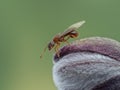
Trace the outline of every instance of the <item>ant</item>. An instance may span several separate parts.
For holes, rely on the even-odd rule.
[[[45,48],[44,51],[40,56],[41,59],[43,55],[47,48],[48,48],[49,51],[54,48],[55,49],[55,53],[56,51],[58,58],[60,56],[58,50],[59,52],[60,43],[63,42],[67,42],[65,43],[69,44],[67,40],[70,38],[76,38],[78,36],[78,32],[76,30],[80,27],[85,23],[85,21],[82,21],[78,22],[70,26],[62,33],[60,33],[54,36],[53,38],[48,44]]]

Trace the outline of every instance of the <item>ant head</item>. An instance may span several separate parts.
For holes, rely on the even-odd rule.
[[[48,45],[48,49],[51,50],[55,45],[55,44],[52,40]]]

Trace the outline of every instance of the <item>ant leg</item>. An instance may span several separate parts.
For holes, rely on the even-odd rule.
[[[40,56],[40,58],[42,58],[47,48],[47,46],[46,46]]]
[[[64,38],[64,42],[65,42],[69,45],[71,44],[67,41],[70,37],[69,35],[65,40]]]
[[[60,57],[59,51],[60,43],[56,43],[58,44],[55,46],[55,51],[58,57]]]

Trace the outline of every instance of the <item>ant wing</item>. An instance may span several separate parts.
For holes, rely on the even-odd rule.
[[[78,22],[74,24],[73,24],[70,26],[69,26],[67,30],[74,29],[75,30],[82,26],[85,22],[86,21],[82,21]]]
[[[78,22],[74,24],[73,24],[66,29],[61,35],[61,36],[65,36],[71,32],[75,31],[76,30],[80,27],[85,23],[85,21],[82,21]]]

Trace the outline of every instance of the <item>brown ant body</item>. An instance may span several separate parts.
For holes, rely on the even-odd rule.
[[[47,48],[48,48],[49,51],[54,48],[56,53],[57,53],[57,54],[59,58],[59,52],[58,52],[61,42],[65,42],[69,44],[67,41],[69,38],[74,38],[78,36],[79,35],[77,31],[75,31],[85,23],[85,21],[82,21],[78,22],[74,24],[69,27],[62,33],[58,34],[53,37],[52,41],[49,42],[47,46],[47,47],[45,47],[43,54],[45,52]],[[40,57],[41,59],[42,57],[42,53]]]

